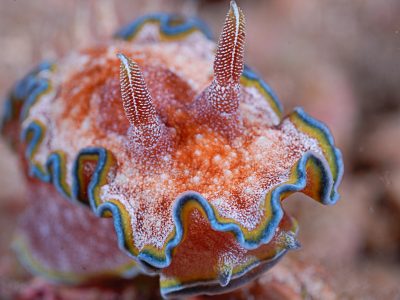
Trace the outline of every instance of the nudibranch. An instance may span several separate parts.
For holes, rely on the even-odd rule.
[[[160,289],[164,298],[184,295],[223,293],[248,281],[270,268],[289,250],[298,248],[296,221],[283,210],[281,202],[295,192],[301,192],[321,203],[329,205],[336,203],[343,169],[341,156],[327,127],[298,108],[284,118],[281,104],[271,89],[257,74],[244,64],[245,18],[240,8],[232,1],[217,45],[212,41],[208,29],[197,19],[165,14],[154,14],[139,19],[116,33],[112,41],[75,52],[55,63],[42,63],[18,83],[9,95],[1,131],[21,156],[22,166],[27,174],[29,206],[16,233],[16,249],[24,263],[34,272],[58,282],[78,283],[110,276],[130,277],[140,272],[160,275]]]

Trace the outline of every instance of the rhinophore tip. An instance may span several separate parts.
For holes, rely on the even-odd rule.
[[[120,60],[120,81],[122,101],[126,116],[131,125],[130,134],[135,144],[147,149],[155,147],[162,134],[163,126],[157,114],[148,89],[138,65],[123,54],[117,54],[117,56]]]
[[[245,31],[245,19],[243,13],[240,8],[236,5],[235,1],[231,1],[230,8],[226,17],[223,29],[219,41],[216,55],[214,63],[214,76],[218,84],[225,86],[231,84],[238,84],[244,67],[244,53]]]
[[[207,97],[209,102],[215,110],[221,113],[233,113],[238,109],[240,88],[239,82],[244,68],[244,54],[245,32],[245,18],[243,13],[237,5],[235,1],[231,1],[230,6],[219,41],[214,64],[214,79],[209,88]]]

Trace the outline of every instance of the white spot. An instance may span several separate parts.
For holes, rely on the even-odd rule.
[[[221,156],[220,155],[216,155],[213,157],[213,161],[216,163],[220,161],[221,161]]]
[[[255,178],[256,180],[255,176],[249,176],[247,179],[248,182],[250,183],[255,182]]]
[[[165,155],[163,158],[164,161],[167,162],[171,160],[171,156],[169,155]]]
[[[224,170],[224,175],[227,177],[231,177],[232,176],[232,172],[229,170]]]
[[[199,184],[201,179],[199,176],[196,176],[192,178],[192,182],[196,184]]]

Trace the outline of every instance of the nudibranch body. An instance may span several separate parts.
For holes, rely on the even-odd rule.
[[[329,130],[299,108],[283,119],[281,105],[267,84],[243,63],[244,51],[245,23],[242,11],[232,1],[218,45],[210,39],[209,32],[200,21],[162,14],[144,17],[119,31],[109,43],[76,52],[54,64],[44,63],[25,77],[10,94],[3,125],[3,133],[20,152],[27,175],[32,206],[23,217],[16,239],[16,247],[24,263],[34,271],[56,281],[81,282],[104,276],[133,276],[138,272],[159,273],[162,294],[166,297],[189,294],[224,292],[246,282],[272,266],[289,250],[297,248],[297,223],[281,208],[281,202],[294,192],[302,192],[324,204],[334,204],[338,198],[337,189],[343,170],[340,151],[334,146]],[[112,217],[116,238],[108,220],[89,217],[89,208],[99,217]],[[50,256],[44,255],[49,247],[59,248]]]

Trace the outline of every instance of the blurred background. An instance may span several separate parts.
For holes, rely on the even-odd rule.
[[[305,1],[277,0],[237,1],[247,17],[246,63],[256,69],[279,96],[286,115],[296,106],[303,106],[308,113],[328,124],[344,157],[345,173],[340,190],[342,198],[334,207],[324,207],[300,195],[294,195],[284,205],[299,221],[301,250],[291,253],[287,259],[301,262],[302,266],[312,265],[325,275],[323,283],[328,285],[332,295],[340,299],[400,299],[400,0],[311,0]],[[199,16],[207,22],[218,38],[230,1],[137,0],[121,1],[98,0],[94,1],[2,0],[0,7],[0,92],[2,103],[9,88],[31,68],[44,59],[55,59],[74,49],[88,46],[96,41],[108,38],[116,29],[143,14],[156,11],[163,11]],[[22,175],[18,173],[16,159],[4,142],[0,142],[0,299],[11,297],[31,284],[33,279],[18,265],[9,246],[17,215],[24,208]],[[283,296],[273,299],[298,299]]]

